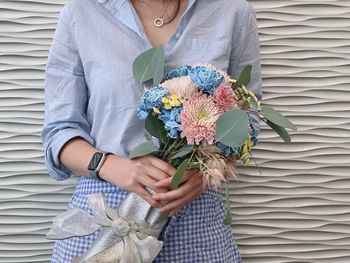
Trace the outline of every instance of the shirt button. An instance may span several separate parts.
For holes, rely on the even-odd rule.
[[[175,36],[177,39],[180,38],[181,34],[179,33],[178,32]]]

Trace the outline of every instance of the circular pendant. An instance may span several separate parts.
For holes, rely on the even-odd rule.
[[[162,27],[164,23],[163,19],[159,18],[156,18],[154,21],[154,25],[157,27]]]

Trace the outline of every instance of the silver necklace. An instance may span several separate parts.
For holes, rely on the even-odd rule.
[[[162,27],[164,24],[164,20],[160,17],[156,17],[153,22],[153,24],[157,27]]]
[[[159,28],[163,26],[163,25],[167,23],[166,18],[164,16],[164,10],[161,16],[157,16],[147,7],[147,11],[154,17],[155,17],[154,21],[153,22],[154,26],[158,27]],[[166,14],[167,13],[166,10],[165,6],[163,4],[163,11],[164,9]],[[146,6],[148,5],[144,4]],[[142,0],[141,2],[143,2]]]
[[[156,17],[155,18],[153,22],[154,25],[159,28],[160,27],[161,27],[165,24],[164,19],[165,19],[164,16],[164,11],[163,14],[159,17],[155,15],[154,14],[151,10],[148,9],[149,13],[153,15],[152,16]],[[164,6],[163,7],[164,9]]]

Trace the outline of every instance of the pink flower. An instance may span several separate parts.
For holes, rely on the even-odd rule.
[[[214,101],[213,98],[201,93],[197,93],[196,95],[186,101],[183,106],[183,110],[180,116],[181,123],[180,127],[181,133],[182,138],[186,137],[188,144],[200,144],[201,142],[205,143],[212,144],[215,138],[215,131],[216,121],[219,116],[219,110]]]
[[[197,89],[194,85],[191,80],[188,76],[184,76],[184,77],[173,78],[169,80],[167,80],[160,84],[160,86],[164,87],[169,90],[170,95],[171,94],[176,94],[179,99],[182,100],[186,100],[190,98],[196,93]]]
[[[220,186],[222,181],[227,182],[227,180],[224,175],[225,173],[225,169],[226,165],[222,158],[213,158],[211,159],[207,159],[206,162],[206,166],[203,172],[202,173],[205,185],[209,186],[210,187],[215,187],[215,188]]]
[[[237,98],[235,94],[230,85],[231,84],[223,83],[217,88],[215,95],[215,101],[217,105],[220,110],[220,112],[225,112],[235,108],[239,108],[239,106],[237,103]]]
[[[206,159],[205,163],[205,167],[203,167],[201,172],[203,176],[204,184],[210,187],[216,188],[221,186],[221,182],[228,182],[232,178],[238,181],[238,174],[236,170],[236,162],[234,156],[225,157],[217,155],[209,159]]]

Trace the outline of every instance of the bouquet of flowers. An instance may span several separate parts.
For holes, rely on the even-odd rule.
[[[236,170],[236,162],[241,160],[245,167],[249,162],[252,148],[257,142],[257,132],[252,120],[253,115],[265,122],[280,135],[284,141],[290,142],[290,138],[286,128],[297,130],[293,124],[270,106],[263,106],[254,94],[246,88],[251,78],[251,65],[247,65],[242,71],[238,79],[233,79],[223,71],[209,64],[184,65],[169,72],[163,78],[159,78],[164,70],[164,58],[162,46],[148,50],[139,56],[134,63],[134,74],[139,81],[143,82],[153,79],[154,86],[146,91],[138,103],[138,118],[145,120],[145,127],[151,140],[136,147],[130,154],[130,158],[134,158],[148,154],[155,153],[160,158],[176,167],[177,171],[173,177],[171,184],[173,188],[177,188],[185,171],[189,169],[198,169],[203,178],[203,183],[210,187],[219,187],[222,182],[227,182],[230,178],[239,179]],[[231,214],[227,203],[227,212],[224,223],[231,224]],[[158,144],[154,145],[152,138],[158,138]]]
[[[252,148],[257,142],[257,132],[252,122],[253,115],[262,120],[278,133],[285,142],[291,142],[286,128],[297,130],[294,125],[271,107],[262,105],[255,95],[245,87],[250,83],[251,66],[247,65],[242,71],[238,79],[233,79],[221,70],[209,64],[184,65],[164,75],[164,48],[161,46],[147,50],[135,59],[133,67],[135,78],[141,82],[152,81],[154,86],[147,90],[138,103],[138,117],[145,121],[145,127],[148,140],[131,151],[130,158],[153,154],[177,168],[171,183],[174,189],[180,185],[184,172],[188,169],[198,169],[203,178],[203,184],[212,187],[219,187],[222,182],[226,182],[232,178],[237,179],[236,162],[241,160],[245,166],[248,165]],[[146,201],[135,193],[131,193],[125,198],[117,209],[109,208],[102,193],[88,195],[88,199],[92,214],[78,208],[70,209],[55,218],[51,229],[46,237],[50,239],[60,239],[88,235],[100,230],[98,237],[84,255],[74,258],[72,262],[77,263],[113,262],[132,263],[151,263],[160,251],[163,243],[157,239],[166,221],[167,215],[152,207]],[[229,225],[232,221],[228,203],[226,203],[227,210],[224,223]],[[228,193],[226,187],[226,202]]]

